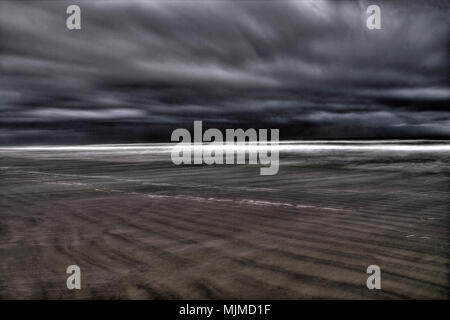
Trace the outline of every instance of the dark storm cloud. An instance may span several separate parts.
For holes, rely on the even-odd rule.
[[[0,77],[1,127],[0,143],[19,142],[34,133],[36,141],[41,136],[50,142],[52,132],[75,142],[86,141],[169,139],[172,127],[191,125],[193,120],[202,120],[213,126],[269,126],[281,128],[281,137],[319,137],[334,138],[349,137],[450,136],[448,106],[450,95],[448,79],[449,11],[448,1],[375,1],[382,9],[382,30],[368,30],[365,26],[367,1],[145,1],[0,1]],[[82,12],[82,31],[70,31],[65,27],[66,7],[70,4],[79,4]]]

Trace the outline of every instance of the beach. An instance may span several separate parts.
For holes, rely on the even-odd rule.
[[[316,142],[305,144],[290,142],[280,153],[280,167],[277,176],[261,176],[256,165],[174,165],[170,160],[170,146],[162,144],[68,147],[0,148],[0,299],[448,299],[450,286],[449,253],[449,159],[448,142],[386,142],[388,143]],[[66,267],[77,264],[81,270],[81,290],[68,290]],[[381,268],[381,290],[368,290],[366,268],[375,264]]]

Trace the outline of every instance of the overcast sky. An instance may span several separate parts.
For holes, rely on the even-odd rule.
[[[448,1],[216,1],[7,1],[1,0],[0,8],[0,144],[139,142],[169,140],[173,129],[179,127],[191,128],[194,120],[203,120],[206,126],[225,128],[279,128],[281,138],[331,138],[450,137],[449,88],[449,5]],[[77,3],[81,8],[82,30],[71,31],[66,28],[66,7]],[[370,3],[381,6],[382,30],[366,29],[366,9]]]

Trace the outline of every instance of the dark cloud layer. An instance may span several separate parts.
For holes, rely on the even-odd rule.
[[[172,128],[192,126],[192,120],[203,120],[206,125],[223,128],[254,127],[280,128],[281,138],[450,137],[448,62],[449,34],[449,1],[220,1],[4,1],[0,1],[0,143],[77,143],[169,140]],[[82,12],[82,31],[68,31],[65,25],[66,7],[70,4],[79,4]],[[379,4],[382,11],[382,30],[368,30],[365,25],[366,15],[365,10],[369,4]]]

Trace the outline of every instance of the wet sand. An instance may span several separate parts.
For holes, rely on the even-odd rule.
[[[449,174],[448,153],[350,153],[322,152],[282,154],[280,172],[275,176],[260,176],[258,166],[174,166],[165,154],[91,151],[87,152],[2,150],[0,154],[0,298],[29,299],[359,299],[449,298]],[[80,265],[82,290],[66,289],[66,267],[73,264]],[[366,286],[368,265],[378,265],[381,269],[381,290],[368,290]]]

